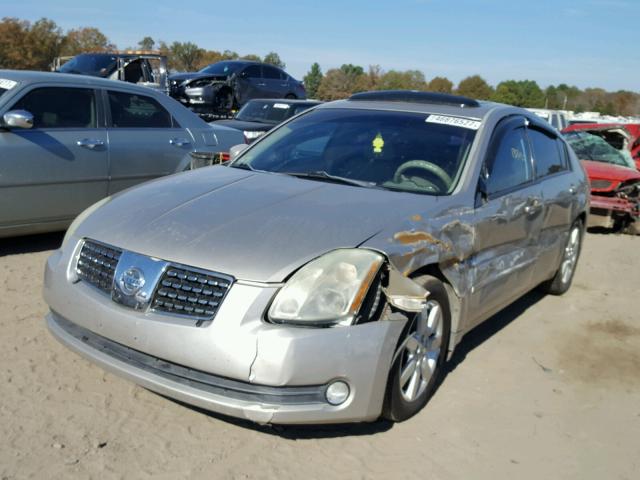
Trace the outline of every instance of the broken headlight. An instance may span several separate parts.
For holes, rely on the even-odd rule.
[[[592,190],[593,189],[600,190],[605,190],[610,188],[613,184],[613,182],[608,180],[602,179],[595,179],[597,180],[593,180],[590,182]]]
[[[268,319],[275,323],[288,323],[309,326],[351,325],[356,317],[371,285],[384,262],[383,256],[373,251],[361,249],[338,249],[330,252],[310,262],[295,273],[277,294],[268,312]]]

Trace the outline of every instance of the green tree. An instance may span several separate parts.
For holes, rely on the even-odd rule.
[[[31,68],[39,70],[45,70],[49,68],[54,58],[60,55],[64,40],[62,29],[58,27],[54,21],[43,18],[32,24],[27,36],[27,52],[29,52],[31,63]]]
[[[172,64],[179,70],[186,71],[192,71],[196,69],[204,53],[202,49],[192,42],[173,42],[170,47],[171,57]]]
[[[251,61],[262,62],[262,58],[258,55],[254,54],[246,54],[241,57],[241,59]]]
[[[417,70],[397,71],[391,70],[382,74],[378,80],[376,88],[380,90],[424,90],[426,86],[424,74]]]
[[[324,75],[317,92],[317,98],[324,100],[335,100],[349,97],[353,93],[359,91],[366,90],[367,78],[362,67],[351,65],[353,64],[344,64],[338,69],[331,69]]]
[[[51,20],[44,18],[32,23],[14,18],[4,17],[0,23],[0,68],[40,70],[45,70],[49,68],[54,58],[60,55],[64,38],[62,30]]]
[[[345,74],[346,75],[353,78],[364,74],[364,70],[363,67],[354,65],[352,64],[342,64],[339,70]]]
[[[453,89],[453,84],[448,78],[444,77],[435,77],[428,83],[427,90],[434,92],[445,93],[452,93]]]
[[[239,54],[236,52],[229,50],[224,50],[221,55],[221,59],[224,60],[234,60],[239,58]]]
[[[19,69],[28,68],[28,59],[25,58],[25,42],[30,26],[29,22],[20,20],[16,18],[4,17],[0,23],[0,68],[11,69]]]
[[[610,95],[613,108],[615,114],[628,116],[638,112],[638,102],[640,97],[632,92],[621,90]]]
[[[263,59],[264,63],[270,64],[281,68],[284,69],[286,68],[286,64],[284,63],[276,52],[269,52]]]
[[[318,90],[323,78],[323,74],[320,66],[317,62],[313,63],[308,73],[304,76],[303,81],[306,91],[308,98],[315,98],[317,94]]]
[[[462,95],[481,100],[488,100],[493,95],[493,89],[480,75],[473,75],[461,80],[457,87],[456,94]]]
[[[90,27],[85,27],[68,31],[64,38],[63,45],[61,52],[62,55],[75,55],[86,52],[102,52],[115,50],[115,47],[101,31],[96,28]]]
[[[143,39],[138,42],[138,45],[141,50],[153,50],[155,45],[155,42],[152,37],[146,35]]]
[[[544,106],[545,95],[536,82],[529,80],[518,81],[514,80],[508,80],[500,83],[497,87],[492,97],[494,101],[521,107],[527,107],[540,108]]]

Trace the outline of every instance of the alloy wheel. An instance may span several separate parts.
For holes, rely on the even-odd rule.
[[[404,342],[404,349],[401,354],[400,373],[399,378],[401,394],[406,401],[412,402],[422,395],[426,389],[436,369],[442,347],[443,325],[443,311],[441,306],[437,301],[429,300],[422,312],[417,315],[412,330]]]
[[[576,265],[579,252],[580,242],[580,230],[578,226],[574,226],[569,235],[564,253],[563,261],[561,267],[561,277],[563,284],[566,284],[571,278]]]

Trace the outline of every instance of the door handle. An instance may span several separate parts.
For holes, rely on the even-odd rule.
[[[266,86],[266,83],[258,83],[257,86]]]
[[[178,147],[182,147],[190,144],[190,141],[186,139],[182,138],[173,138],[169,140],[169,143]]]
[[[84,138],[86,139],[79,140],[76,142],[78,146],[93,150],[99,147],[103,147],[104,146],[104,142],[100,140],[94,139],[90,139]]]
[[[542,205],[539,199],[534,197],[530,198],[529,198],[527,205],[525,205],[524,210],[527,215],[532,215],[536,213]]]

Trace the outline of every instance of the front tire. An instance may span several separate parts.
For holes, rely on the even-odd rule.
[[[413,279],[430,292],[424,310],[418,314],[408,323],[397,351],[389,376],[383,412],[383,417],[393,421],[403,421],[413,416],[425,406],[439,384],[443,372],[449,341],[451,325],[450,307],[447,292],[442,282],[434,277],[424,275]]]
[[[560,265],[554,277],[541,285],[541,289],[546,293],[554,295],[561,295],[567,292],[571,285],[575,272],[581,249],[584,230],[582,221],[578,218],[572,225],[569,231],[562,258]]]

